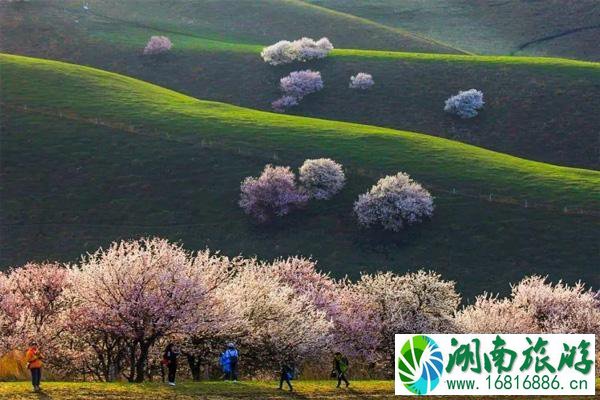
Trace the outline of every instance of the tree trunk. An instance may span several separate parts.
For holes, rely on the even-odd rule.
[[[193,381],[200,381],[201,368],[200,367],[200,357],[192,354],[188,354],[187,357],[188,362],[193,379]]]
[[[136,371],[135,382],[140,383],[144,381],[144,378],[149,350],[151,343],[147,342],[141,342],[140,345],[140,354],[135,366]]]

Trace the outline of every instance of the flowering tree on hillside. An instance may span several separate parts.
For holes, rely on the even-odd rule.
[[[280,80],[280,88],[286,95],[294,97],[297,99],[301,99],[305,96],[323,89],[323,81],[319,71],[304,70],[302,71],[295,71]]]
[[[369,226],[376,224],[381,224],[385,230],[399,231],[406,225],[414,224],[432,216],[434,208],[433,199],[429,192],[418,183],[412,180],[409,175],[401,172],[393,176],[388,176],[379,180],[367,193],[361,194],[353,206],[360,225]]]
[[[341,190],[345,184],[345,175],[341,165],[330,159],[325,158],[319,159],[307,159],[299,169],[299,181],[310,197],[319,200],[325,200],[329,199]]]
[[[143,51],[143,55],[156,55],[165,53],[171,50],[173,45],[169,38],[165,36],[152,36],[146,45]]]
[[[444,111],[458,116],[464,119],[472,118],[478,115],[478,110],[482,109],[484,105],[483,96],[483,92],[473,89],[465,91],[461,91],[456,95],[452,96],[445,101]]]
[[[261,55],[264,61],[274,66],[286,64],[296,61],[305,62],[314,59],[318,59],[326,57],[331,50],[333,50],[333,46],[327,38],[322,38],[315,42],[313,39],[305,37],[292,42],[285,40],[280,41],[270,46],[263,48]]]
[[[294,208],[302,205],[306,203],[308,199],[307,195],[300,192],[295,183],[295,174],[287,167],[266,165],[260,177],[248,177],[241,183],[241,196],[239,204],[247,214],[253,216],[258,222],[263,223],[270,221],[275,217],[280,217],[286,215]]]
[[[319,91],[324,87],[320,72],[308,70],[291,72],[288,76],[281,78],[280,83],[280,88],[284,94],[283,96],[272,103],[272,106],[275,111],[282,112],[286,110],[287,108],[298,105],[304,96]]]
[[[187,252],[163,239],[143,239],[138,241],[125,241],[114,243],[106,250],[101,249],[85,259],[80,269],[74,273],[73,297],[78,301],[76,312],[80,315],[84,315],[100,329],[113,337],[123,340],[127,346],[128,362],[130,370],[126,377],[131,381],[143,382],[149,349],[160,339],[174,333],[194,331],[200,317],[197,307],[205,298],[209,290],[202,281],[202,274],[196,270]]]
[[[350,81],[349,87],[352,89],[356,89],[365,90],[370,89],[374,85],[374,81],[372,75],[365,73],[361,72],[354,76],[351,76]]]
[[[275,111],[280,112],[285,112],[287,109],[298,105],[299,103],[298,99],[293,96],[285,95],[280,98],[272,102],[272,107]]]

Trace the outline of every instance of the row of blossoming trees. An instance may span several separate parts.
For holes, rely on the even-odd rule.
[[[595,333],[600,339],[600,298],[582,285],[549,284],[541,277],[530,277],[513,286],[511,296],[505,299],[483,294],[471,305],[459,310],[460,298],[453,283],[432,272],[420,271],[399,276],[390,272],[363,275],[355,282],[334,279],[318,271],[313,261],[296,257],[265,262],[254,259],[230,258],[206,251],[192,253],[161,238],[119,242],[85,257],[77,265],[62,265],[57,263],[29,264],[0,274],[0,352],[24,348],[32,338],[40,343],[53,369],[71,377],[83,373],[100,380],[125,379],[142,382],[157,365],[165,341],[178,342],[189,358],[200,357],[204,365],[213,364],[216,352],[226,341],[235,341],[241,350],[243,371],[248,374],[270,371],[284,358],[292,357],[299,363],[323,360],[332,350],[339,350],[377,371],[386,374],[392,371],[394,333],[471,332],[494,333],[578,332]]]

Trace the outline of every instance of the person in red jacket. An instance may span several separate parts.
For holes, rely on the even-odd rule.
[[[43,364],[43,356],[39,350],[36,342],[31,342],[30,346],[27,350],[25,354],[25,360],[27,364],[27,368],[31,371],[31,377],[32,381],[33,389],[37,392],[41,390],[40,386],[41,378],[41,371]]]

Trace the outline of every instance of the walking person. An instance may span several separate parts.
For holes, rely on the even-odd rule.
[[[237,370],[239,357],[239,353],[236,348],[234,343],[229,343],[225,352],[223,356],[227,359],[229,366],[229,373],[227,379],[236,383],[238,379],[238,372]]]
[[[168,384],[171,386],[175,386],[175,381],[177,369],[177,359],[179,355],[179,350],[173,343],[169,343],[166,348],[163,357],[163,364],[167,365],[168,373]]]
[[[348,370],[349,366],[348,359],[339,352],[334,353],[333,370],[338,379],[337,388],[341,387],[341,381],[345,382],[347,388],[351,384],[347,379],[346,374]]]
[[[33,389],[35,392],[39,392],[41,389],[40,385],[41,381],[41,372],[43,364],[43,356],[40,351],[36,342],[34,340],[30,345],[25,354],[25,360],[27,364],[27,368],[30,370]]]
[[[284,381],[288,386],[290,392],[294,390],[292,386],[291,381],[294,377],[295,373],[295,367],[291,361],[286,361],[281,364],[281,374],[280,378],[279,389],[282,390]]]

